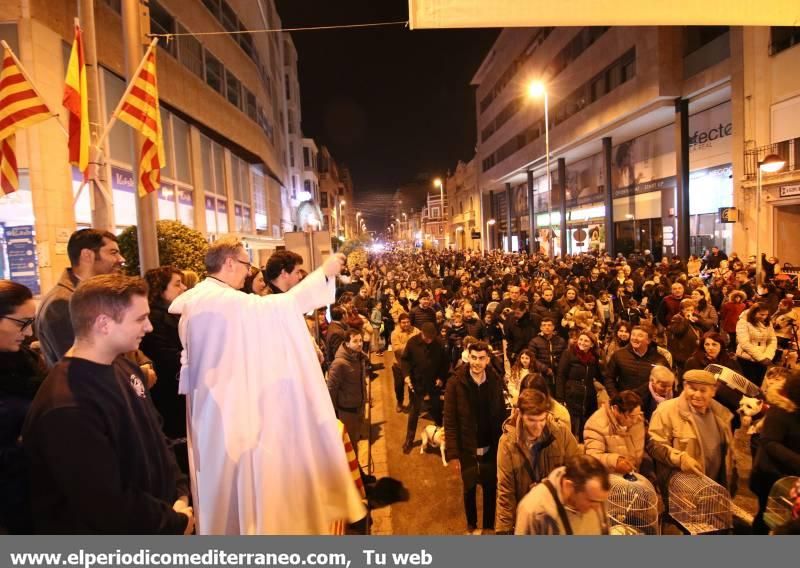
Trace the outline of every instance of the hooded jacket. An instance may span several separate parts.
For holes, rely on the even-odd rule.
[[[516,410],[503,424],[503,434],[500,439],[497,460],[497,500],[495,529],[498,534],[511,534],[514,529],[518,504],[534,485],[540,482],[555,469],[563,465],[567,458],[579,453],[578,445],[568,425],[549,415],[544,431],[535,444],[536,457],[535,461],[524,439],[521,414]]]
[[[365,353],[352,350],[346,344],[342,344],[339,348],[329,370],[327,380],[328,389],[335,408],[348,410],[358,409],[362,407],[366,398],[365,389],[366,363]]]

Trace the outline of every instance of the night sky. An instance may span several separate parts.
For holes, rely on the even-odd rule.
[[[476,138],[474,90],[469,83],[500,30],[411,30],[401,26],[376,28],[294,32],[292,36],[298,52],[303,134],[328,147],[336,161],[349,167],[353,176],[357,206],[365,215],[369,230],[383,230],[390,197],[398,186],[421,179],[432,179],[454,169],[459,160],[468,161],[473,157]],[[284,28],[352,24],[408,20],[408,0],[276,0],[276,6]]]

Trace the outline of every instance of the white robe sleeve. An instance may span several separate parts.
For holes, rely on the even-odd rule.
[[[290,297],[296,302],[301,313],[306,313],[317,308],[335,303],[335,278],[327,278],[320,267],[311,273],[298,284],[287,292],[285,296]],[[267,296],[267,298],[273,298],[283,296],[278,294],[277,296]]]

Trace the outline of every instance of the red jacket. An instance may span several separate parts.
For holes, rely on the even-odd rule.
[[[730,333],[735,333],[737,322],[741,314],[747,307],[745,303],[743,302],[736,303],[736,302],[729,301],[722,304],[720,312],[720,325],[723,331]]]

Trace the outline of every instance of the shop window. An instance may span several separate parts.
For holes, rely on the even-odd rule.
[[[254,205],[254,221],[256,231],[260,232],[268,230],[268,214],[266,190],[264,180],[264,176],[255,167],[251,169],[252,173]]]

